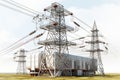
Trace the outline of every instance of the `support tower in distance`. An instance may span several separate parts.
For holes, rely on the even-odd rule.
[[[99,30],[97,28],[96,22],[94,21],[93,29],[91,30],[92,34],[91,37],[91,41],[89,41],[85,42],[91,44],[91,49],[86,51],[89,52],[90,52],[90,56],[92,61],[91,61],[93,66],[92,69],[93,71],[95,67],[94,60],[95,59],[97,59],[98,64],[97,62],[98,67],[98,71],[101,75],[105,75],[104,72],[104,70],[103,65],[101,57],[101,52],[105,51],[101,49],[100,48],[100,44],[104,44],[105,42],[99,40],[99,33],[98,35]]]
[[[17,63],[18,63],[17,68],[17,74],[25,74],[26,72],[26,61],[25,57],[26,59],[25,51],[26,50],[22,49],[20,50],[15,53],[15,57],[14,58]]]

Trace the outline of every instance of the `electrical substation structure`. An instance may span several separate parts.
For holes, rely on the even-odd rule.
[[[14,1],[9,0],[11,1],[1,0],[4,2],[17,8],[19,9],[16,9],[10,6],[4,5],[4,4],[0,6],[2,6],[8,8],[26,15],[32,17],[35,22],[36,22],[36,30],[35,30],[19,40],[8,47],[0,51],[0,53],[2,53],[6,54],[6,53],[14,50],[38,38],[41,38],[44,34],[47,36],[44,41],[40,40],[37,44],[42,47],[28,51],[26,51],[23,49],[20,50],[16,52],[14,58],[17,63],[18,63],[17,68],[17,73],[20,74],[25,74],[26,72],[26,57],[25,53],[28,52],[29,52],[43,48],[39,54],[35,53],[35,54],[33,57],[31,54],[30,59],[30,67],[27,69],[29,70],[31,75],[36,76],[47,74],[53,77],[62,76],[92,76],[96,75],[97,70],[101,75],[105,75],[101,57],[101,52],[105,52],[104,51],[100,46],[102,44],[107,44],[99,39],[100,35],[99,34],[99,29],[98,31],[95,21],[91,32],[86,29],[79,24],[78,21],[84,25],[90,28],[92,28],[84,22],[73,15],[73,13],[65,9],[64,6],[56,2],[52,3],[51,5],[44,9],[45,14],[40,13],[40,12],[27,7]],[[82,37],[81,38],[80,35],[73,34],[78,37],[79,37],[79,38],[73,40],[69,40],[68,37],[67,33],[73,33],[79,31],[79,28],[83,29],[85,31],[90,34],[91,34],[91,40],[83,42],[89,44],[90,44],[90,49],[85,51],[90,52],[90,57],[86,57],[75,55],[71,55],[75,53],[69,52],[68,46],[69,47],[73,46],[77,48],[79,47],[76,45],[81,45],[76,42],[72,42],[75,40],[80,40],[85,38],[86,37]],[[65,19],[69,17],[70,16],[76,20],[72,20],[72,23],[76,25],[76,27],[70,26],[65,23]],[[22,41],[27,38],[33,35],[34,34],[35,36],[33,37],[28,39],[27,41],[23,42]],[[38,25],[37,24],[39,24],[39,27],[42,33],[37,34],[38,29]],[[87,45],[82,45],[84,46],[82,46],[78,48],[83,48]],[[108,49],[105,45],[105,49],[108,50]],[[47,32],[47,34],[44,33]],[[79,52],[82,53],[82,51]],[[77,19],[77,23],[76,21]],[[37,58],[36,56],[37,54]]]
[[[65,9],[64,9],[63,5],[62,5],[58,3],[52,3],[52,5],[44,9],[44,11],[48,12],[50,14],[50,18],[48,23],[41,26],[40,27],[41,29],[49,31],[48,32],[46,40],[37,42],[40,45],[44,45],[45,48],[44,49],[43,53],[38,56],[39,57],[38,62],[38,67],[34,69],[34,71],[31,70],[31,69],[28,70],[32,71],[31,74],[32,75],[39,75],[48,74],[53,77],[60,76],[81,76],[96,75],[94,74],[97,69],[97,61],[98,60],[94,59],[94,68],[92,71],[93,65],[91,65],[92,61],[90,58],[78,56],[72,55],[69,54],[68,46],[76,46],[77,44],[73,42],[67,40],[67,34],[65,33],[69,32],[74,31],[74,28],[71,27],[65,24],[65,17],[70,15],[74,15],[72,13]]]

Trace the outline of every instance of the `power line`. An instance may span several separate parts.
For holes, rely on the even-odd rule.
[[[19,3],[12,0],[9,0],[17,4],[18,5],[28,9],[37,13],[42,13],[38,11],[37,11],[26,6]]]
[[[86,23],[80,19],[72,15],[72,16],[78,20],[85,25],[91,29],[93,28]]]
[[[29,13],[13,8],[4,4],[0,3],[1,6],[11,9],[18,12],[19,12],[26,15],[30,16],[34,18],[36,17],[36,18],[39,18],[41,16],[43,17],[44,16],[44,19],[47,19],[52,21],[55,22],[52,19],[49,19],[46,15],[44,15],[41,13],[41,15],[37,14],[38,13],[38,11],[36,11],[32,9],[27,7],[14,1],[16,3],[23,6],[23,7],[21,7],[13,3],[9,2],[9,1],[4,1],[4,0],[3,1],[9,3],[9,4],[13,5],[19,8],[29,12]],[[33,14],[36,14],[37,16],[34,16]],[[23,8],[23,7],[26,7],[26,8]],[[29,14],[29,13],[32,13],[32,14]],[[26,8],[28,8],[27,10]],[[28,9],[30,9],[29,11]],[[33,10],[32,12],[31,10]],[[37,12],[37,13],[34,13]],[[34,12],[35,11],[35,12]],[[40,13],[40,12],[39,12]]]
[[[22,7],[11,2],[6,0],[1,0],[9,4],[19,8],[29,12],[34,14],[38,14],[36,13],[35,12]]]
[[[5,2],[10,4],[23,10],[28,11],[28,12],[36,15],[37,16],[32,16],[34,19],[35,17],[38,18],[41,16],[43,17],[44,16],[46,20],[47,19],[48,19],[54,22],[52,19],[50,19],[46,16],[41,13],[42,12],[37,11],[26,6],[12,0],[8,1],[6,0],[2,0]],[[10,2],[11,1],[13,2]],[[15,3],[15,4],[14,5],[14,3]],[[17,4],[17,5],[16,6],[16,4]],[[40,16],[40,14],[41,14],[41,15]]]
[[[18,44],[17,45],[12,47],[5,51],[1,53],[0,54],[5,54],[18,48],[24,45],[37,38],[38,38],[44,34],[45,33],[40,33],[42,34],[39,34],[36,36],[22,43]]]
[[[78,24],[77,22],[73,21],[74,24],[81,28],[85,31],[89,33],[91,33],[83,27]]]
[[[90,26],[82,20],[78,18],[77,17],[72,15],[72,17],[76,18],[76,19],[85,25],[91,29],[93,28]],[[100,31],[99,33],[101,33]],[[102,38],[103,38],[103,37],[102,36]]]
[[[14,46],[21,41],[26,38],[30,36],[36,32],[36,30],[33,31],[29,33],[29,34],[15,42],[11,45],[6,48],[1,50],[0,53],[1,53],[7,50],[13,46]]]
[[[30,14],[25,12],[11,7],[4,4],[0,3],[0,7],[1,6],[8,8],[17,12],[19,12],[25,15],[32,17],[34,17],[34,15]]]

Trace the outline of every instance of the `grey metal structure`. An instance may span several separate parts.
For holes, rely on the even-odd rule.
[[[31,73],[31,75],[39,75],[48,74],[53,77],[60,76],[71,76],[75,75],[76,76],[78,74],[82,76],[85,75],[89,76],[90,75],[95,75],[95,72],[98,70],[103,75],[104,75],[104,71],[102,62],[101,57],[101,52],[104,50],[100,49],[99,43],[105,43],[101,41],[100,42],[99,37],[98,30],[95,21],[93,27],[92,31],[91,40],[92,41],[87,41],[85,42],[91,44],[91,49],[86,51],[90,52],[90,58],[81,57],[79,56],[69,55],[68,45],[69,46],[76,46],[76,43],[68,41],[67,38],[67,31],[74,31],[74,28],[71,27],[65,24],[65,16],[72,15],[74,15],[73,14],[65,9],[64,9],[63,5],[60,4],[55,2],[56,3],[52,3],[51,6],[49,6],[43,10],[50,16],[45,18],[47,23],[43,24],[45,25],[40,25],[40,29],[47,30],[48,33],[47,36],[46,40],[37,42],[40,45],[45,45],[44,50],[40,55],[39,53],[38,60],[38,67],[33,70],[30,67],[29,69]],[[39,17],[38,18],[39,20]]]
[[[71,64],[69,65],[70,69],[66,68],[64,64],[61,66],[64,66],[65,67],[62,72],[60,71],[55,75],[60,76],[92,76],[96,73],[94,72],[97,71],[97,59],[94,59],[94,70],[93,67],[91,58],[86,57],[78,56],[67,54],[63,54],[62,57],[65,58],[67,57],[65,56],[69,56],[69,61],[67,63]],[[45,54],[43,53],[39,53],[36,58],[37,58],[37,60],[35,63],[33,62],[35,61],[31,59],[35,56],[32,56],[30,59],[31,63],[34,63],[34,65],[31,66],[35,67],[34,69],[30,68],[29,68],[31,76],[32,75],[37,75],[35,76],[39,75],[37,74],[41,69],[42,62],[41,64],[42,56]],[[59,60],[59,54],[57,53],[55,53],[50,56],[51,57],[51,61],[46,61],[46,66],[50,68],[50,70],[54,70],[54,67],[56,67],[56,70],[59,70],[59,66],[56,65],[59,65],[60,61]],[[71,71],[71,72],[68,71],[72,70]],[[42,73],[39,74],[42,75]],[[37,66],[34,66],[35,65]]]
[[[68,47],[68,45],[73,45],[73,43],[72,43],[67,40],[67,36],[66,32],[68,31],[72,31],[74,29],[71,27],[66,25],[65,22],[65,16],[72,15],[72,13],[68,11],[65,9],[64,9],[63,5],[56,3],[52,3],[52,5],[44,9],[44,11],[48,12],[50,15],[49,23],[39,28],[49,31],[48,32],[47,38],[44,42],[40,43],[39,41],[40,45],[45,45],[45,48],[44,53],[41,60],[41,69],[39,73],[39,74],[46,73],[47,73],[54,77],[57,76],[58,76],[58,74],[62,72],[64,69],[68,69],[70,73],[70,69],[69,56],[63,57],[64,54],[69,54]],[[57,59],[59,60],[59,64],[56,65],[55,62],[57,60],[51,60],[54,58],[52,58],[54,53],[58,53],[58,55],[59,55]],[[49,65],[46,63],[50,63],[52,62],[55,64],[49,64]],[[52,66],[55,65],[54,68],[51,69],[51,65]],[[56,57],[55,54],[54,57]]]
[[[23,74],[27,73],[26,70],[26,59],[25,50],[23,49],[20,50],[15,53],[15,54],[14,58],[17,63],[18,63],[17,68],[17,74]]]
[[[93,29],[90,31],[92,32],[91,41],[89,41],[85,42],[91,44],[91,49],[86,51],[89,52],[90,52],[90,56],[92,59],[91,58],[92,62],[92,66],[93,64],[92,70],[94,70],[95,66],[94,58],[95,59],[97,59],[98,63],[97,62],[98,66],[98,71],[101,75],[105,75],[104,72],[104,70],[101,57],[101,52],[105,51],[101,49],[100,48],[100,42],[102,44],[106,43],[104,42],[99,40],[99,36],[98,32],[99,30],[97,28],[96,22],[94,22]]]

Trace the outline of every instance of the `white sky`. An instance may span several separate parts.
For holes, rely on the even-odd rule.
[[[119,64],[120,58],[120,49],[119,51],[120,45],[119,46],[120,41],[119,34],[120,34],[119,29],[120,31],[120,0],[80,0],[74,0],[74,3],[73,0],[13,0],[15,1],[25,5],[29,7],[39,11],[42,12],[43,8],[47,7],[48,6],[53,2],[58,2],[64,5],[64,7],[71,11],[72,12],[79,18],[87,23],[91,26],[92,26],[95,19],[98,27],[98,28],[105,37],[105,40],[108,41],[109,45],[109,54],[107,54],[107,55],[103,53],[102,57],[105,70],[105,72],[118,73],[120,73],[120,62]],[[35,25],[32,21],[32,17],[27,16],[18,12],[8,9],[4,7],[0,6],[0,45],[0,50],[1,50],[16,41],[23,37],[35,29]],[[0,57],[0,63],[1,67],[0,68],[0,72],[15,72],[16,70],[16,64],[13,59],[13,54],[11,54],[15,52],[12,52],[10,53],[3,56],[2,54]],[[31,44],[20,48],[31,49],[32,49],[37,46],[34,46],[34,42],[29,43]],[[78,35],[82,36],[81,33]],[[3,3],[2,0],[0,2],[1,3]],[[34,47],[29,47],[29,46],[33,46]]]

